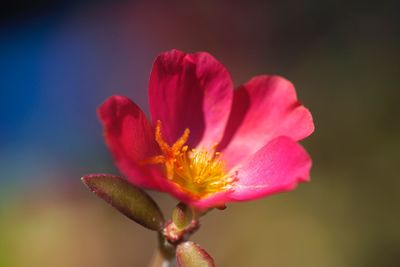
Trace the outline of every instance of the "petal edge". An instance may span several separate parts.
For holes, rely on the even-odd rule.
[[[249,159],[248,159],[238,171],[238,180],[233,191],[229,196],[232,201],[243,201],[261,198],[273,194],[292,190],[296,187],[298,183],[309,181],[309,175],[312,163],[308,154],[301,145],[287,137],[282,136],[274,139],[256,153]]]
[[[229,115],[233,94],[233,85],[229,74],[225,67],[211,55],[205,52],[199,52],[192,54],[187,54],[178,50],[171,50],[158,56],[153,66],[150,79],[149,88],[149,103],[153,125],[157,120],[161,120],[166,127],[164,130],[166,140],[172,145],[182,134],[187,127],[192,131],[188,142],[191,147],[195,147],[198,145],[208,146],[221,140]]]
[[[260,75],[253,78],[238,88],[235,92],[230,117],[220,147],[222,149],[230,166],[233,166],[245,159],[247,156],[252,154],[259,150],[262,146],[278,136],[287,136],[296,141],[301,140],[310,135],[314,130],[314,126],[311,114],[308,109],[301,105],[297,98],[295,89],[292,83],[280,76],[274,76]]]
[[[154,143],[153,129],[151,125],[144,114],[137,105],[128,98],[123,96],[110,96],[98,109],[98,114],[104,128],[104,135],[106,143],[111,152],[116,163],[120,171],[134,184],[143,187],[157,189],[159,187],[154,178],[156,174],[149,168],[145,168],[137,164],[138,161],[151,156],[157,153],[156,147]]]

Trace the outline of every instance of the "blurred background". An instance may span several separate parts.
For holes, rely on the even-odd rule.
[[[310,0],[288,1],[74,1],[30,1],[18,0],[3,6],[0,11],[0,267],[146,266],[156,246],[156,236],[121,215],[85,189],[79,178],[84,174],[104,172],[118,174],[102,139],[102,132],[95,110],[109,95],[120,94],[128,96],[147,112],[147,84],[153,60],[162,51],[177,48],[188,52],[208,51],[227,66],[237,86],[257,74],[281,74],[294,83],[301,101],[313,112],[316,128],[315,133],[303,143],[313,158],[312,182],[302,185],[295,191],[252,202],[232,204],[224,211],[214,211],[202,219],[202,228],[194,237],[215,259],[218,266],[331,267],[400,266],[400,181],[399,177],[400,123],[399,101],[400,93],[400,30],[399,5],[394,1],[324,1]],[[151,192],[166,213],[170,214],[175,202],[166,195]]]

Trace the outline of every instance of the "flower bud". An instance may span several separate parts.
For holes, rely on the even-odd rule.
[[[172,220],[173,222],[179,230],[185,229],[188,225],[189,226],[193,218],[193,213],[192,209],[188,206],[182,203],[179,203],[174,209],[172,215]]]

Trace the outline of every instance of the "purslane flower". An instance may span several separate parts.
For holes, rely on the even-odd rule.
[[[227,202],[251,200],[294,189],[298,183],[308,181],[311,164],[311,158],[298,142],[313,133],[314,126],[310,112],[298,102],[295,90],[292,84],[282,77],[262,75],[254,77],[235,90],[229,73],[222,64],[209,54],[204,52],[189,54],[176,50],[172,50],[159,55],[154,63],[149,82],[149,101],[151,120],[148,120],[143,112],[134,102],[123,96],[112,96],[103,103],[97,111],[103,124],[105,139],[118,167],[128,181],[138,186],[169,193],[184,203],[201,210],[224,206]]]

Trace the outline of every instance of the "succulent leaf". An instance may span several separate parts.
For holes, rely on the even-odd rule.
[[[190,241],[182,243],[178,245],[176,252],[176,256],[177,262],[178,267],[214,267],[216,266],[211,256],[203,249],[198,245]]]
[[[151,197],[141,189],[133,185],[121,177],[107,174],[92,174],[82,177],[82,181],[89,189],[91,191],[111,205],[123,214],[141,225],[151,230],[160,231],[162,228],[164,223],[164,219],[159,207]]]

